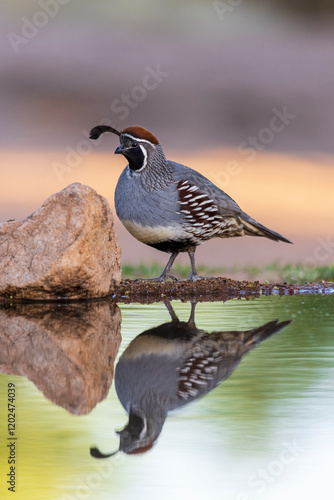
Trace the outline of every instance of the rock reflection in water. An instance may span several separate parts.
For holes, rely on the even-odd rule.
[[[54,403],[75,414],[87,414],[102,400],[106,397],[113,380],[114,364],[121,340],[120,328],[121,324],[121,315],[119,307],[111,302],[95,302],[56,304],[17,304],[13,307],[0,309],[0,371],[12,375],[22,375],[31,380],[44,395]]]
[[[159,435],[169,411],[183,406],[208,393],[221,382],[229,377],[237,367],[243,357],[260,343],[289,324],[290,321],[279,322],[275,320],[253,329],[245,331],[227,331],[207,333],[196,328],[194,317],[196,303],[192,305],[191,314],[188,322],[180,322],[170,304],[166,302],[172,321],[146,331],[137,336],[129,345],[120,358],[115,371],[115,386],[118,397],[129,416],[129,421],[125,428],[117,433],[120,435],[120,446],[119,450],[129,454],[145,452],[151,448]],[[96,448],[91,448],[91,455],[97,458],[106,458],[116,453],[103,454]]]

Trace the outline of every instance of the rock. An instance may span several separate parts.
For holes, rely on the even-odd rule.
[[[117,305],[111,301],[102,300],[76,303],[18,304],[6,309],[0,309],[0,371],[12,375],[26,376],[52,402],[75,414],[87,414],[101,401],[107,396],[113,380],[115,359],[120,345],[121,312]]]
[[[0,224],[0,296],[18,299],[74,299],[106,296],[117,286],[121,278],[120,249],[117,237],[114,231],[112,214],[106,199],[99,195],[90,187],[76,183],[49,197],[40,208],[24,220]]]

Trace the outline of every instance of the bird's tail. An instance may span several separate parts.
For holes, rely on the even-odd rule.
[[[245,332],[244,335],[245,335],[244,339],[243,354],[251,350],[258,344],[262,342],[271,336],[284,328],[289,324],[290,324],[292,320],[282,321],[284,322],[278,322],[278,320],[274,320],[263,325],[259,327]]]
[[[275,241],[281,241],[292,244],[292,242],[287,239],[280,234],[267,228],[255,220],[245,214],[242,216],[240,218],[246,235],[255,236],[265,237]]]

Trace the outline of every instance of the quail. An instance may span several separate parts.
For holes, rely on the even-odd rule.
[[[175,279],[169,272],[179,252],[187,252],[190,258],[191,273],[187,279],[192,281],[202,278],[196,273],[195,260],[195,251],[197,246],[214,237],[227,238],[247,235],[265,237],[275,241],[291,242],[278,233],[267,228],[246,214],[231,197],[198,172],[181,164],[167,160],[158,139],[150,132],[141,126],[129,126],[120,132],[108,125],[101,125],[93,128],[90,133],[90,139],[98,139],[103,132],[110,132],[119,136],[120,144],[114,153],[124,155],[128,162],[118,181],[115,192],[115,206],[117,215],[127,230],[140,241],[157,249],[171,254],[166,266],[160,276],[154,281],[164,281],[169,277]]]
[[[187,323],[179,321],[170,303],[166,302],[172,321],[140,333],[128,346],[121,356],[115,370],[115,386],[118,397],[129,416],[129,421],[125,428],[117,433],[121,436],[119,450],[129,454],[146,452],[151,449],[160,434],[168,412],[185,405],[205,395],[230,376],[240,363],[241,359],[257,345],[288,325],[290,321],[271,321],[257,328],[245,331],[225,331],[208,333],[196,328],[194,316],[196,303],[192,303],[191,315]],[[104,455],[96,448],[91,448],[91,454],[97,458],[106,458],[118,452]]]

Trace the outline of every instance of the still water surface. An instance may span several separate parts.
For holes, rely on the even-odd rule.
[[[2,372],[0,376],[0,498],[14,498],[8,490],[5,477],[8,471],[7,385],[14,382],[16,391],[16,499],[166,499],[175,498],[240,500],[257,499],[333,498],[334,414],[334,296],[304,296],[300,295],[196,304],[195,323],[187,323],[193,306],[189,303],[173,302],[169,312],[165,304],[142,305],[138,304],[120,305],[122,320],[118,309],[105,304],[51,308],[38,310],[42,306],[24,306],[18,310],[0,311],[0,358]],[[128,416],[116,394],[115,383],[120,398],[127,409],[135,408],[131,431],[123,435],[123,450],[136,452],[139,446],[150,448],[150,443],[139,440],[153,429],[155,443],[149,451],[135,454],[119,453],[105,460],[92,457],[89,451],[94,446],[107,455],[120,447],[120,436],[114,432],[122,429],[128,424]],[[170,314],[175,314],[182,323],[171,323]],[[132,342],[138,335],[153,328],[151,332]],[[118,366],[112,382],[114,362]],[[190,371],[193,375],[191,383],[186,377]],[[292,323],[278,325],[273,320]],[[204,356],[211,360],[203,365]]]

